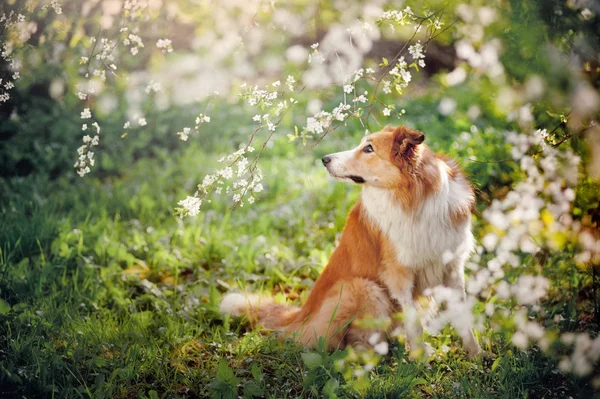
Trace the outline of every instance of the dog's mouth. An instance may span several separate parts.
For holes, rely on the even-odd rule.
[[[355,175],[340,175],[332,173],[328,168],[328,170],[330,176],[336,179],[344,180],[349,179],[353,181],[354,183],[361,184],[365,183],[366,181],[365,179],[359,176]]]
[[[348,178],[352,180],[354,182],[360,184],[365,183],[365,181],[362,177],[354,175],[350,175],[345,177]]]

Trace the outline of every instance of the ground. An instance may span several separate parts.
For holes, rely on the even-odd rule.
[[[172,214],[177,201],[192,193],[197,182],[217,164],[213,161],[245,138],[243,134],[230,142],[210,139],[250,119],[223,104],[214,115],[208,132],[185,145],[181,143],[115,160],[125,165],[115,172],[105,165],[97,173],[82,179],[72,174],[53,178],[41,173],[3,180],[0,273],[0,382],[1,397],[208,397],[298,397],[533,398],[592,397],[590,382],[560,373],[554,360],[533,347],[525,352],[515,348],[508,337],[489,328],[478,334],[483,347],[494,356],[468,360],[454,332],[449,327],[431,341],[438,354],[427,361],[409,361],[401,343],[392,344],[389,354],[366,360],[351,352],[309,351],[259,331],[250,331],[245,321],[226,317],[217,312],[221,295],[230,290],[261,292],[300,304],[332,252],[348,211],[358,197],[359,187],[329,180],[319,161],[323,154],[353,147],[363,132],[356,124],[342,129],[314,149],[305,149],[282,138],[277,140],[260,162],[266,176],[264,193],[256,204],[234,209],[216,198],[197,218],[179,219]],[[490,187],[502,186],[501,166],[471,163],[451,146],[460,131],[470,129],[463,119],[443,117],[436,112],[437,99],[414,97],[402,105],[407,109],[407,122],[427,133],[427,141],[434,149],[458,155],[478,189],[479,207],[489,202]],[[492,116],[478,123],[487,133],[503,127]],[[366,362],[381,360],[361,378]],[[486,154],[492,156],[497,146],[490,137]],[[118,158],[119,148],[106,146],[105,152]],[[564,302],[565,309],[577,304]]]

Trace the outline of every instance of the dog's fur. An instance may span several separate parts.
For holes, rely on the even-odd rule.
[[[423,294],[425,289],[441,285],[459,290],[464,297],[464,264],[473,248],[473,239],[471,231],[471,211],[475,200],[473,190],[456,163],[447,157],[434,154],[423,142],[425,137],[423,133],[402,126],[397,128],[387,127],[381,131],[365,137],[355,149],[326,156],[322,160],[330,175],[339,180],[364,184],[360,199],[350,212],[339,243],[303,306],[299,308],[275,303],[271,299],[245,294],[228,294],[222,299],[221,310],[234,315],[243,315],[267,328],[287,332],[305,346],[314,346],[319,337],[325,337],[330,348],[348,345],[366,345],[375,331],[355,321],[367,318],[389,319],[395,311],[413,312],[416,307],[416,298]],[[481,350],[471,330],[462,340],[467,353],[472,356],[478,354]],[[418,337],[408,335],[410,346],[416,345]]]

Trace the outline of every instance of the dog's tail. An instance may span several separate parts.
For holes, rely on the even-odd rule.
[[[272,299],[259,296],[255,294],[229,293],[223,297],[220,306],[220,311],[235,316],[244,316],[253,324],[259,324],[268,329],[279,330],[286,330],[286,327],[293,321],[300,311],[299,307],[275,303]]]
[[[253,324],[259,324],[266,328],[283,332],[283,337],[291,337],[296,341],[308,347],[315,347],[319,337],[325,337],[329,348],[341,348],[348,344],[367,344],[374,330],[368,328],[352,327],[352,323],[356,318],[361,319],[366,315],[370,315],[375,319],[388,318],[391,313],[391,304],[385,290],[375,282],[360,278],[355,278],[348,281],[341,281],[321,292],[317,282],[311,293],[309,298],[302,308],[273,303],[272,299],[250,294],[231,293],[224,296],[220,306],[220,311],[237,316],[245,316]]]

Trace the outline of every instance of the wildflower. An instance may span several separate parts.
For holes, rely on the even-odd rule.
[[[162,50],[163,54],[165,51],[170,53],[171,52],[173,51],[172,45],[172,41],[169,39],[159,39],[156,44],[156,47]]]
[[[146,93],[150,93],[151,91],[156,92],[157,92],[161,90],[161,84],[158,82],[153,81],[155,80],[151,80],[146,87],[145,90]]]
[[[361,94],[361,95],[353,99],[354,103],[355,102],[367,103],[368,101],[367,97],[366,96]]]
[[[189,127],[185,127],[182,131],[177,133],[177,134],[182,141],[187,141],[188,138],[191,132],[191,130]]]
[[[200,212],[200,208],[202,201],[200,198],[188,196],[187,195],[186,199],[179,201],[178,204],[179,205],[186,211],[188,216],[195,216]]]
[[[231,167],[227,167],[221,171],[220,170],[220,174],[223,178],[227,179],[231,179],[233,176],[233,170]]]
[[[55,0],[52,0],[50,4],[50,5],[54,10],[57,15],[63,14],[62,13],[62,8],[60,4]]]
[[[290,91],[294,91],[294,86],[295,80],[293,76],[289,75],[288,76],[286,80],[286,83]]]
[[[91,118],[91,112],[89,108],[85,108],[81,113],[81,119],[87,119]]]

